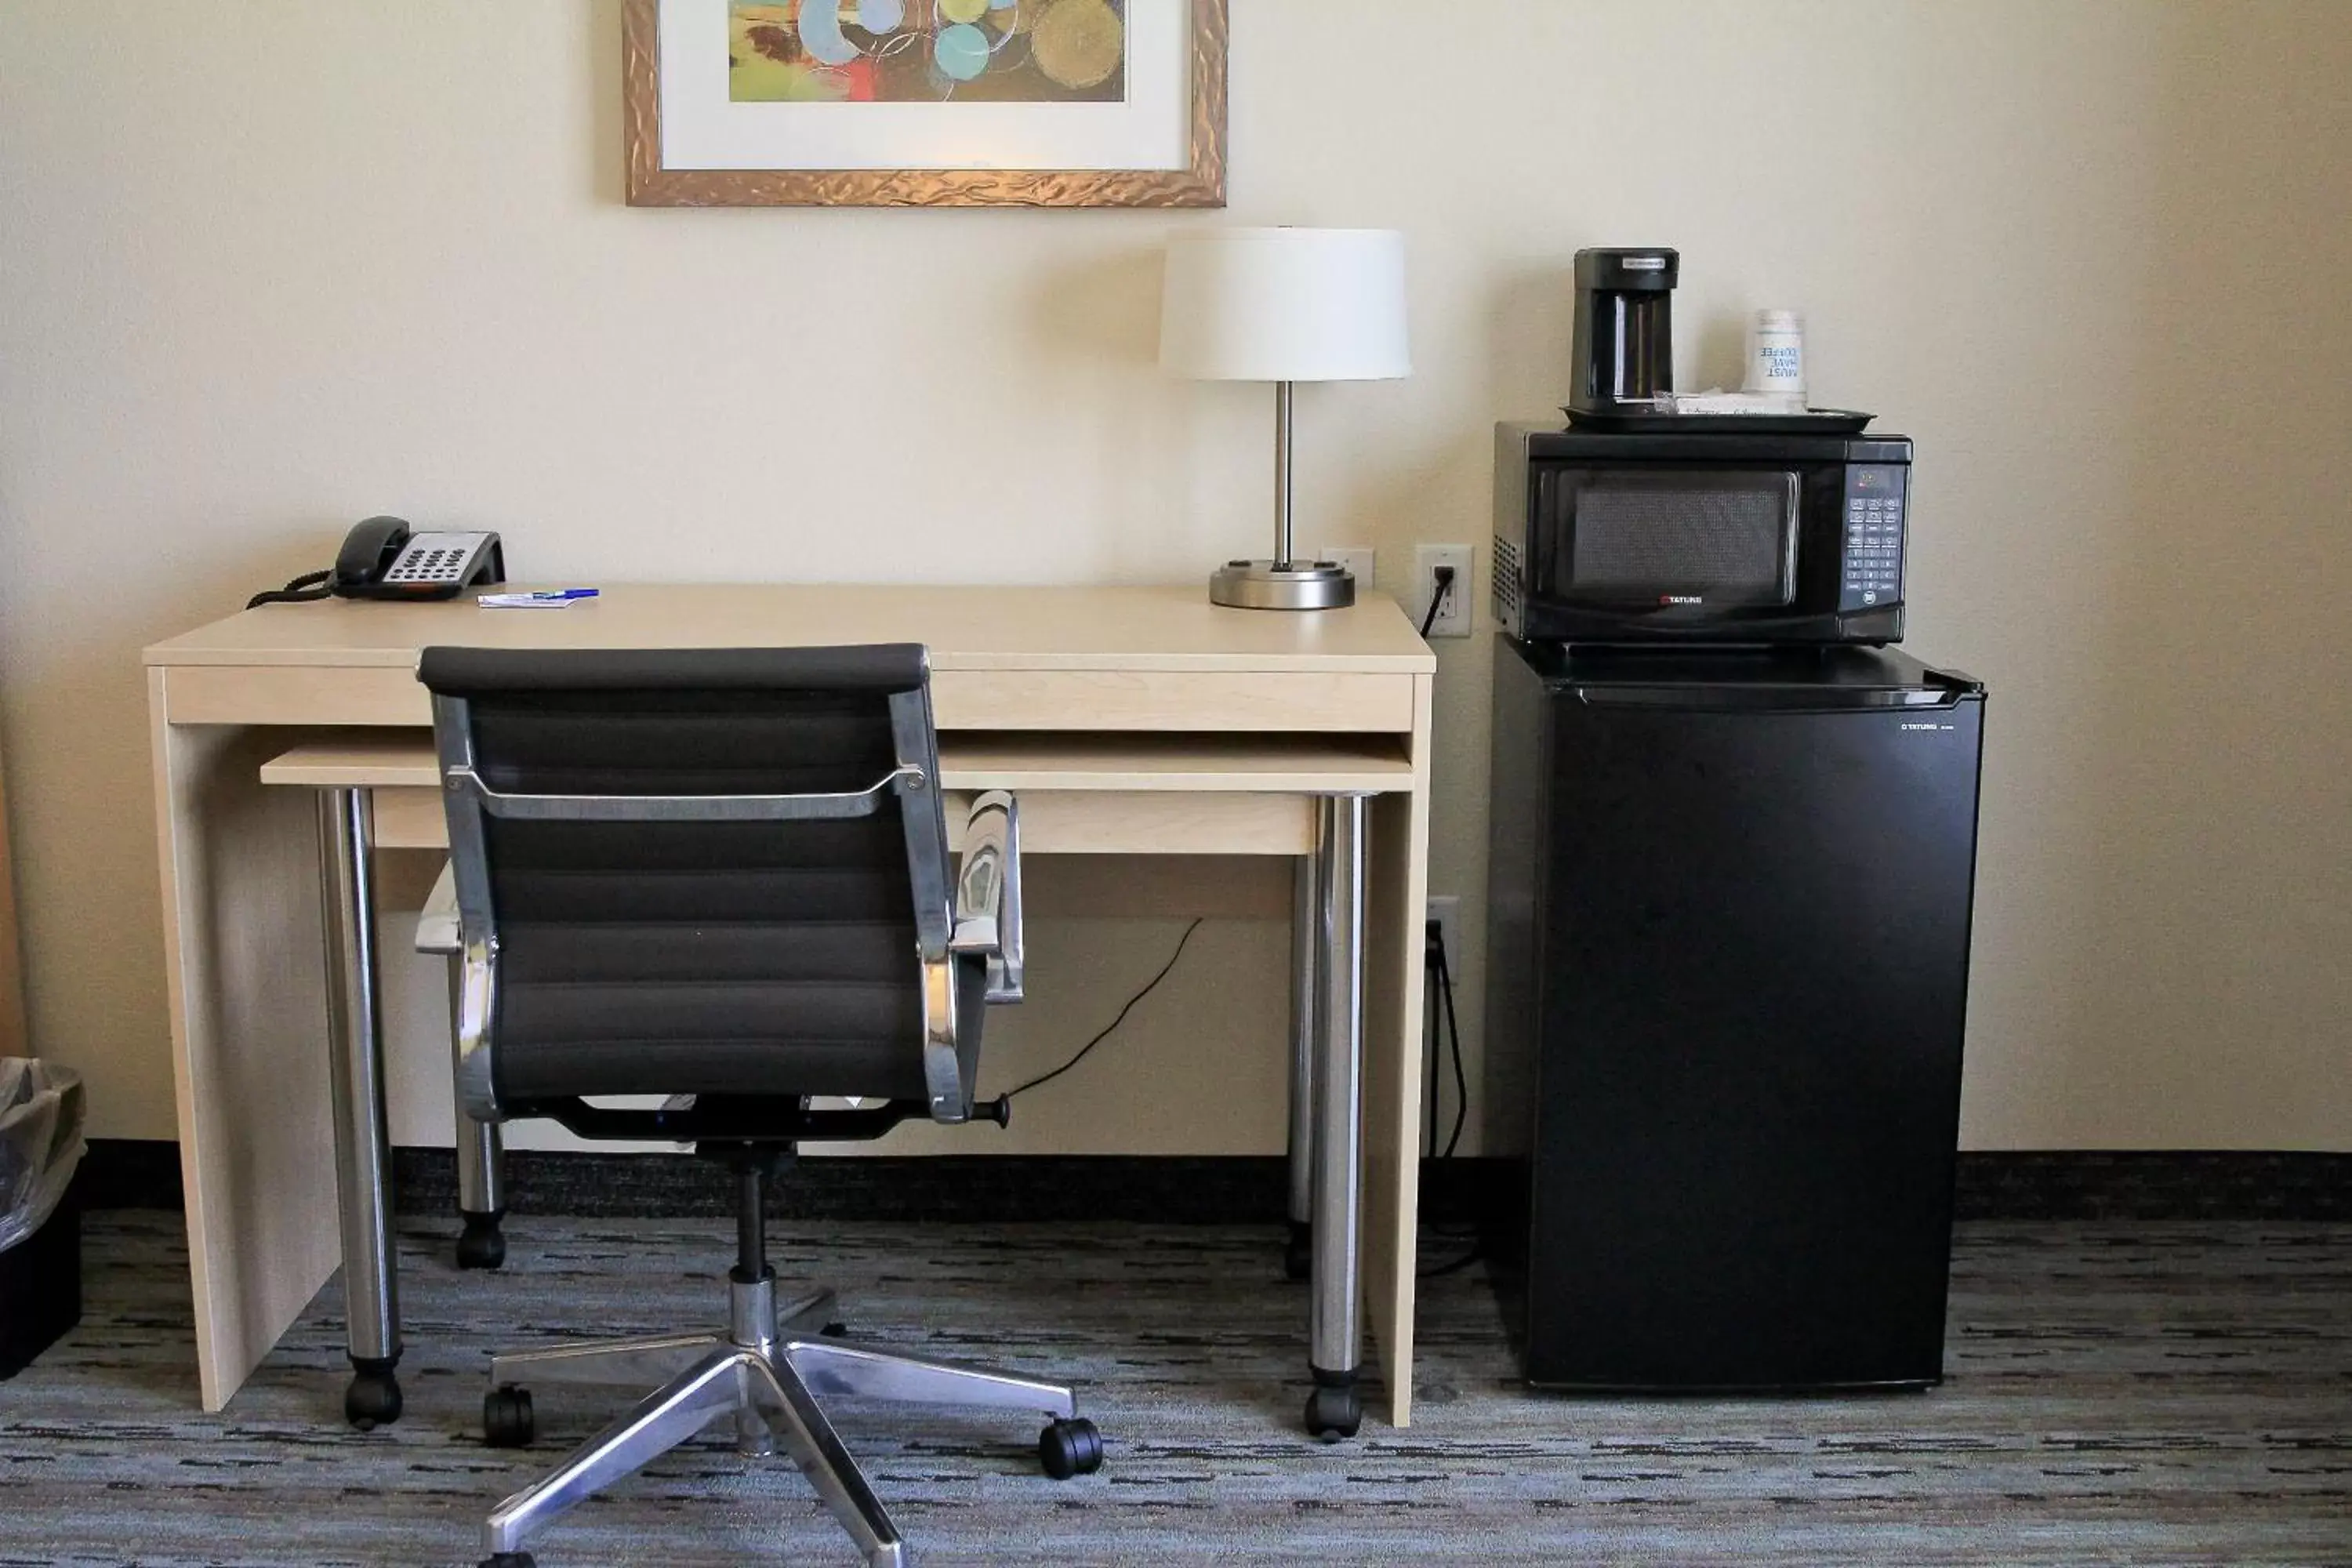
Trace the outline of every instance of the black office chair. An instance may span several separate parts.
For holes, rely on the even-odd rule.
[[[686,1140],[737,1175],[739,1246],[726,1332],[564,1345],[494,1357],[484,1426],[492,1444],[528,1443],[534,1425],[527,1382],[661,1385],[548,1476],[500,1504],[484,1526],[488,1564],[526,1565],[525,1538],[563,1510],[730,1414],[743,1452],[785,1447],[871,1563],[903,1563],[903,1542],[816,1402],[821,1395],[1032,1410],[1047,1415],[1039,1458],[1056,1479],[1098,1468],[1101,1440],[1064,1386],[882,1352],[801,1330],[833,1315],[829,1290],[779,1305],[764,1254],[762,1194],[774,1165],[801,1140],[875,1137],[906,1118],[1005,1121],[1005,1102],[973,1103],[983,1004],[1020,996],[1018,827],[1012,798],[992,792],[973,804],[958,876],[950,873],[924,648],[899,645],[840,648],[619,651],[425,650],[418,677],[433,692],[462,947],[457,1068],[461,1103],[478,1121],[548,1116],[583,1136]],[[590,1105],[587,1096],[671,1096],[661,1110],[629,1110]],[[848,1109],[813,1109],[812,1096],[879,1101]]]

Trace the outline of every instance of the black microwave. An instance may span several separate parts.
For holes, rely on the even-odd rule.
[[[1603,433],[1507,423],[1497,426],[1493,592],[1496,617],[1507,634],[1527,641],[1581,644],[1887,644],[1903,636],[1904,556],[1912,442],[1906,437],[1817,434]]]

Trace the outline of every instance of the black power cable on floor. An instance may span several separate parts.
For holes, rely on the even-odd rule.
[[[1484,1257],[1483,1241],[1473,1237],[1465,1249],[1458,1255],[1439,1265],[1416,1270],[1415,1279],[1435,1279],[1453,1274],[1482,1260]]]
[[[1437,1161],[1451,1160],[1457,1151],[1466,1117],[1466,1081],[1448,956],[1442,926],[1432,921],[1426,931],[1425,964],[1433,982],[1442,1016],[1444,1050],[1432,1049],[1430,1066],[1428,1132],[1429,1158]],[[1436,1266],[1415,1270],[1418,1279],[1432,1279],[1454,1273],[1482,1258],[1483,1247],[1475,1225],[1450,1226],[1432,1221],[1428,1226],[1433,1234],[1451,1239],[1467,1239],[1470,1245],[1462,1254]],[[1443,1151],[1438,1148],[1436,1136],[1440,1058],[1450,1056],[1456,1099],[1453,1125]]]
[[[1466,1080],[1447,952],[1441,925],[1432,922],[1427,935],[1426,963],[1435,979],[1444,1016],[1444,1031],[1451,1050],[1445,1053],[1433,1052],[1431,1068],[1431,1113],[1429,1126],[1429,1152],[1433,1158],[1452,1159],[1458,1147],[1466,1117]],[[1437,1073],[1439,1055],[1450,1055],[1456,1100],[1454,1122],[1443,1152],[1438,1151],[1436,1140]]]
[[[1069,1058],[1059,1066],[1005,1092],[1002,1098],[1007,1100],[1052,1080],[1068,1071],[1113,1033],[1135,1007],[1168,977],[1203,920],[1196,917],[1186,928],[1170,958],[1154,977],[1129,999],[1110,1023]]]

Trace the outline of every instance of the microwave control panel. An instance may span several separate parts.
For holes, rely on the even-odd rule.
[[[1852,464],[1845,468],[1843,554],[1840,603],[1841,612],[1873,608],[1902,603],[1907,468],[1903,465]]]

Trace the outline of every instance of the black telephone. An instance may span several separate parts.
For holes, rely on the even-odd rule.
[[[404,600],[449,599],[476,582],[495,585],[506,582],[500,536],[489,531],[415,532],[404,520],[380,515],[357,523],[347,535],[332,568],[299,576],[281,589],[256,595],[246,607],[278,602],[300,602],[331,596]]]

